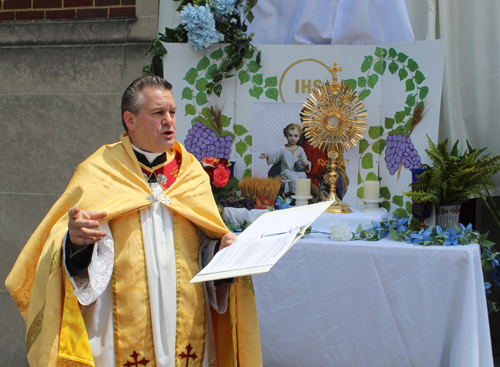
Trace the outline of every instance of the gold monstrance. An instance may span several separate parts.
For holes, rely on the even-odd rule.
[[[313,146],[328,152],[329,162],[316,162],[320,164],[330,165],[330,193],[327,201],[334,200],[333,204],[325,211],[332,213],[351,213],[349,206],[337,197],[335,191],[335,186],[338,176],[335,168],[343,166],[349,162],[339,158],[340,153],[353,148],[363,136],[362,133],[367,130],[367,114],[364,103],[358,98],[357,93],[352,90],[343,81],[339,84],[337,80],[337,74],[343,70],[334,63],[332,68],[328,68],[333,78],[331,85],[328,81],[312,93],[310,98],[304,103],[304,109],[302,113],[302,122],[307,140]]]

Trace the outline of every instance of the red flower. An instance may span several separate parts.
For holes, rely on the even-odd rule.
[[[212,184],[216,187],[223,187],[227,185],[229,181],[231,171],[224,165],[219,165],[213,172],[213,180]]]
[[[210,178],[210,182],[212,183],[213,179],[213,175],[215,168],[210,166],[206,166],[205,168],[204,166],[205,171],[206,171]]]
[[[207,157],[209,158],[204,158],[202,159],[202,163],[203,167],[216,167],[219,162],[219,159],[211,157]]]
[[[220,158],[218,159],[218,163],[219,165],[223,165],[227,167],[228,167],[232,164],[225,158]]]

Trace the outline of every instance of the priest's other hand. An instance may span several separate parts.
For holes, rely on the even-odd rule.
[[[219,248],[219,250],[222,250],[224,248],[233,244],[237,236],[233,233],[232,232],[228,232],[223,236],[221,240],[221,244]]]
[[[71,243],[75,245],[88,245],[96,242],[102,239],[106,234],[106,232],[99,229],[99,221],[105,218],[107,214],[106,212],[89,211],[80,210],[78,207],[74,207],[69,210],[68,233]]]

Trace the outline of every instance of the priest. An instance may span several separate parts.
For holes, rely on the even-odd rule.
[[[27,350],[30,366],[130,366],[187,367],[262,366],[257,316],[251,278],[245,277],[203,284],[189,282],[200,269],[209,262],[216,252],[233,243],[235,236],[228,231],[221,219],[212,195],[208,177],[198,161],[176,141],[176,108],[170,84],[162,78],[149,76],[135,79],[122,96],[122,120],[125,130],[118,143],[101,147],[77,168],[71,182],[26,244],[6,281],[6,285],[27,324]]]

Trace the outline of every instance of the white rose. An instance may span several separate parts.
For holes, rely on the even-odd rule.
[[[345,222],[341,221],[336,221],[331,224],[330,231],[330,238],[335,241],[347,241],[351,240],[352,236],[352,233],[348,226]]]

